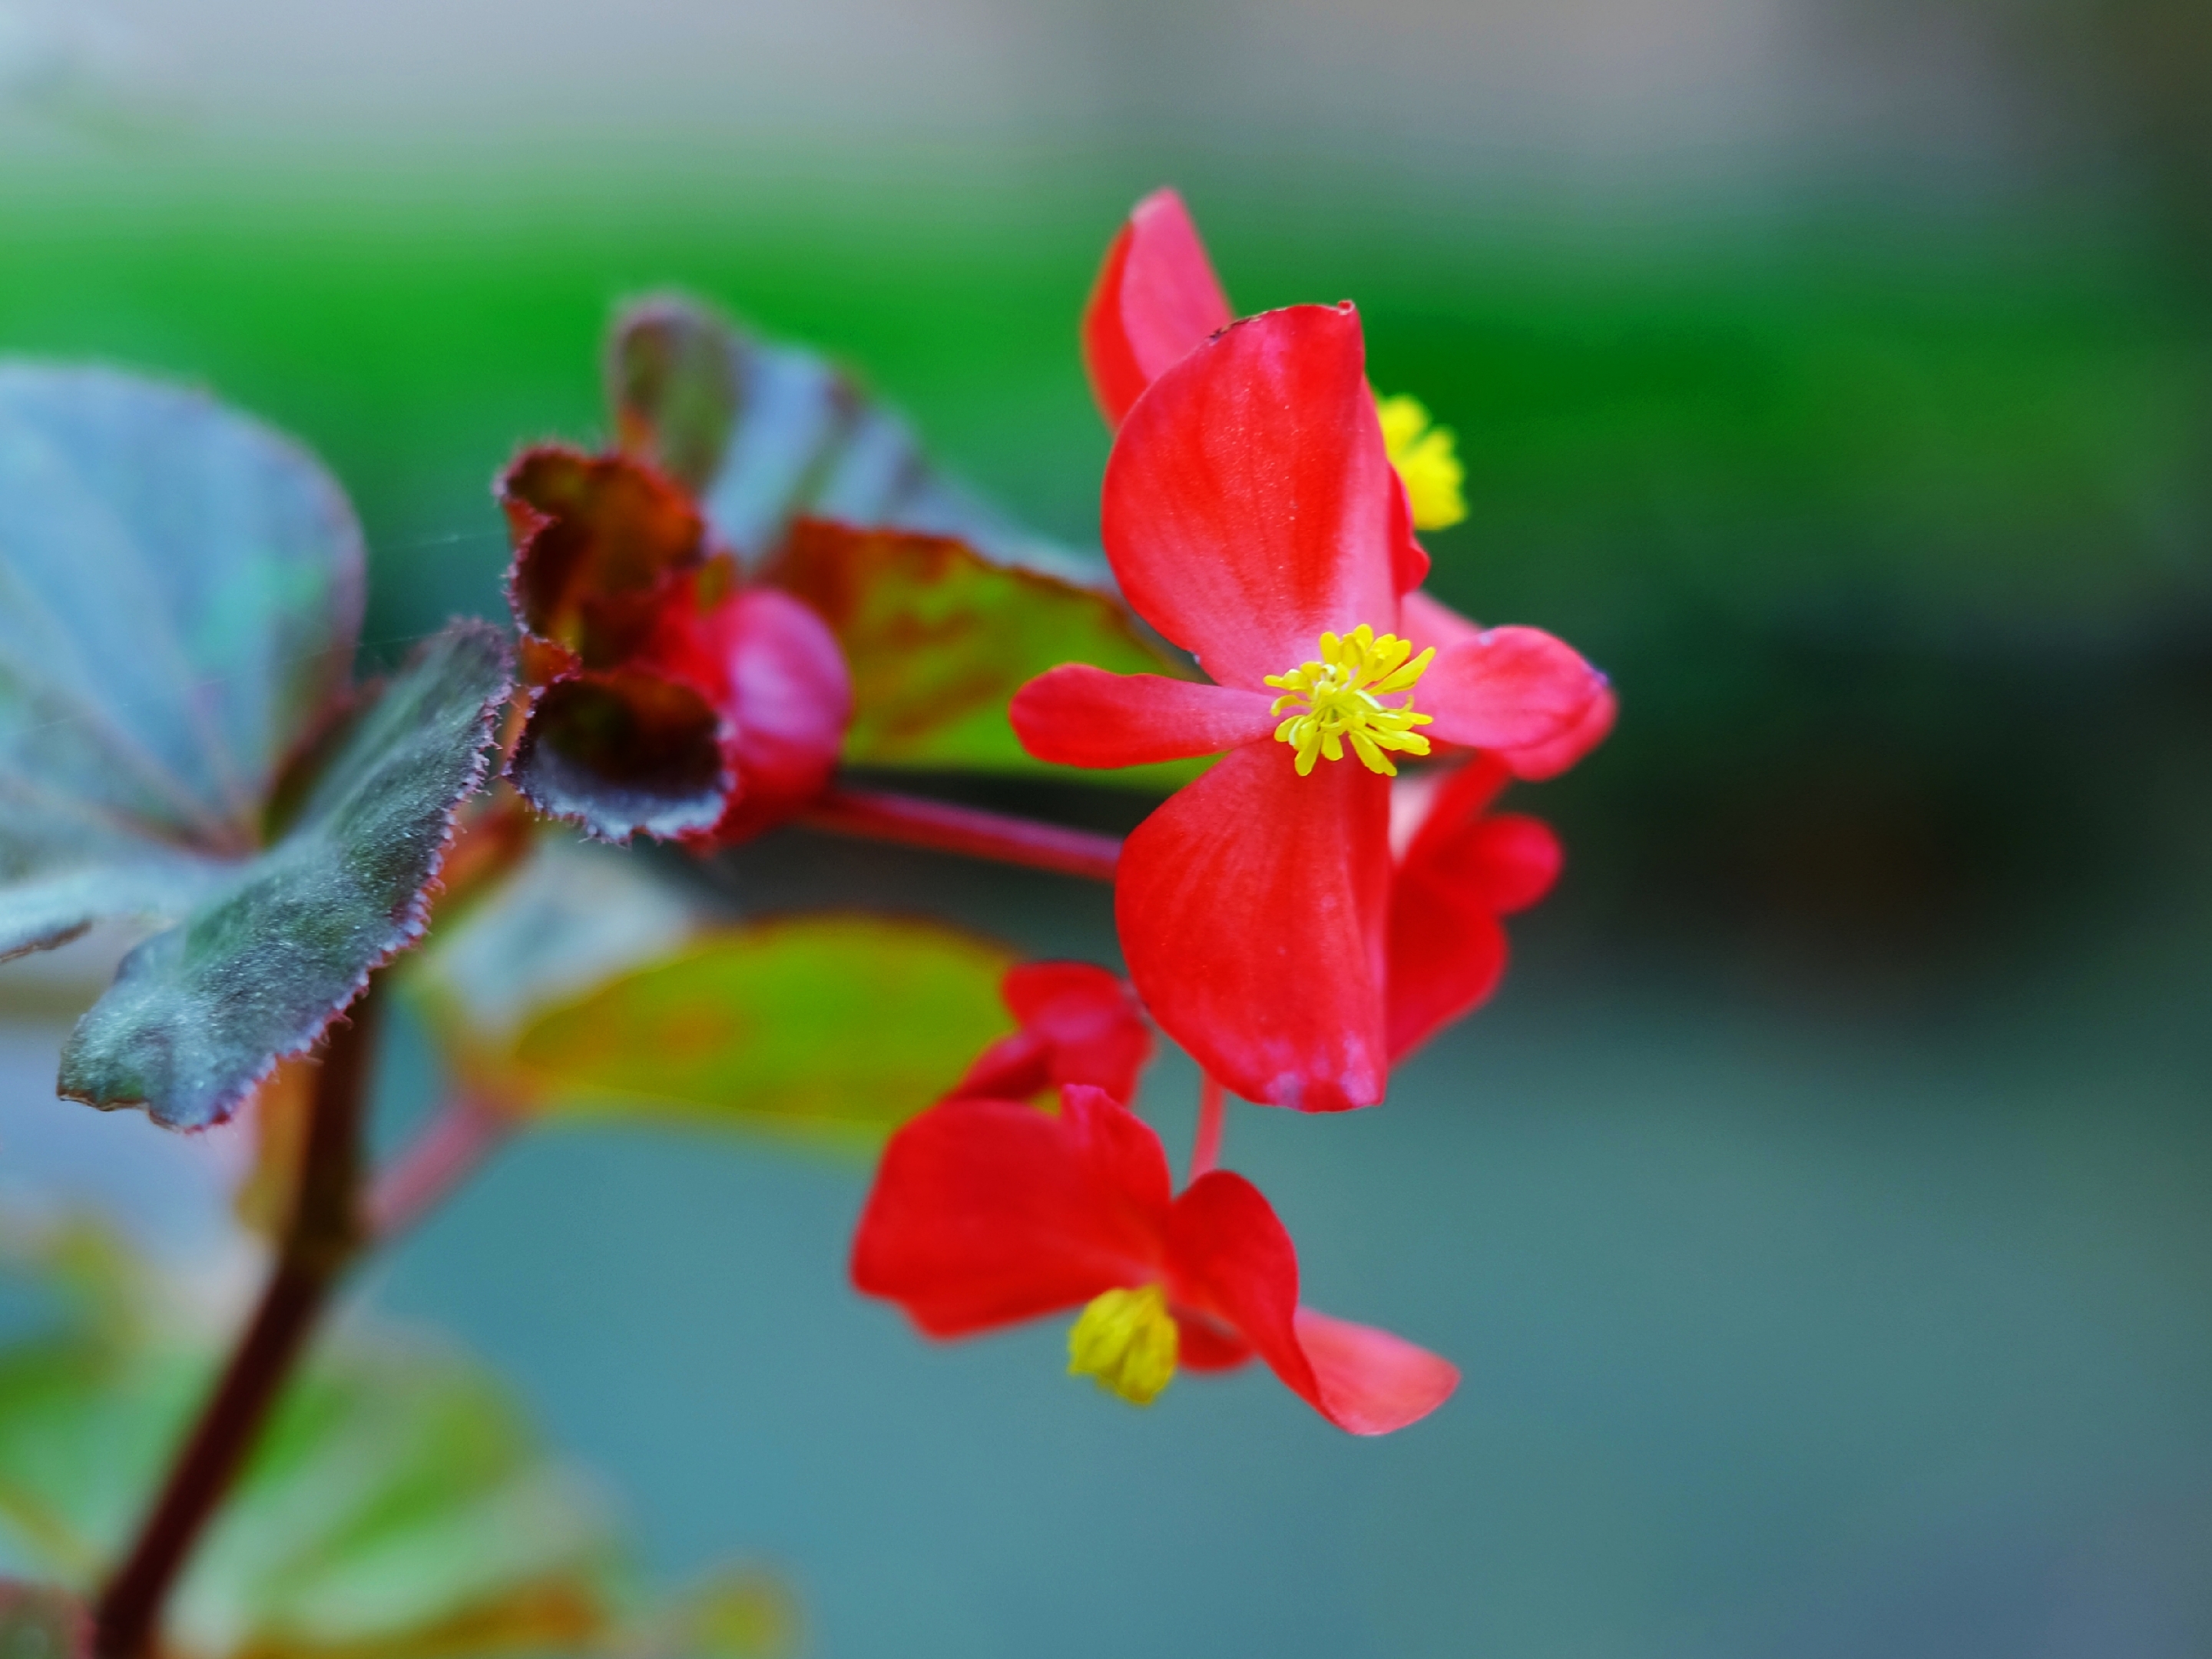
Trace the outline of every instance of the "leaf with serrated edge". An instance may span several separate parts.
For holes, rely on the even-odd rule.
[[[258,843],[262,807],[286,755],[319,725],[347,683],[362,606],[362,536],[342,491],[305,450],[198,392],[105,369],[0,363],[0,957],[61,942],[103,916],[179,916],[223,880],[223,863]]]
[[[433,641],[354,720],[280,842],[233,872],[176,926],[146,940],[125,957],[114,984],[78,1024],[62,1054],[61,1093],[104,1109],[140,1104],[167,1127],[199,1128],[225,1119],[280,1057],[304,1051],[362,988],[370,972],[417,937],[459,805],[482,783],[495,720],[509,692],[507,655],[501,636],[483,623],[459,623]]]
[[[956,1083],[976,1054],[1010,1028],[998,988],[1012,954],[993,943],[927,921],[839,915],[792,918],[707,931],[673,955],[638,967],[538,1015],[517,1032],[507,1056],[514,1091],[547,1113],[588,1117],[659,1118],[693,1124],[872,1139],[933,1102]]]

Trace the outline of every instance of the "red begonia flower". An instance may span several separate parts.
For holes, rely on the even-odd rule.
[[[792,816],[828,786],[853,709],[849,673],[830,628],[802,602],[771,588],[741,585],[733,560],[709,550],[705,521],[683,491],[641,462],[548,446],[525,452],[500,482],[515,546],[509,600],[524,637],[522,661],[534,695],[508,770],[520,789],[545,812],[580,820],[594,833],[621,840],[637,830],[705,845],[740,841]]]
[[[1072,1083],[1094,1086],[1122,1101],[1133,1097],[1140,1073],[1152,1054],[1152,1032],[1131,987],[1122,978],[1093,964],[1073,962],[1043,962],[1018,965],[1004,976],[1000,993],[1021,1029],[989,1046],[948,1097],[1022,1100]]]
[[[1057,1115],[1011,1101],[960,1099],[939,1104],[901,1127],[890,1139],[856,1232],[851,1275],[860,1291],[898,1303],[926,1334],[949,1339],[1083,1308],[1071,1336],[1071,1369],[1141,1404],[1151,1401],[1179,1368],[1225,1370],[1256,1355],[1293,1391],[1335,1425],[1355,1434],[1388,1433],[1425,1416],[1453,1392],[1459,1373],[1448,1362],[1395,1336],[1301,1308],[1295,1247],[1266,1199],[1243,1176],[1215,1170],[1174,1194],[1167,1158],[1153,1130],[1102,1091],[1077,1085],[1065,1089]]]
[[[1117,426],[1146,385],[1228,324],[1233,313],[1194,224],[1176,191],[1164,188],[1139,201],[1109,246],[1085,315],[1082,333],[1085,365],[1108,422]],[[1475,639],[1484,630],[1414,588],[1426,577],[1429,559],[1414,535],[1409,493],[1418,483],[1426,495],[1440,489],[1456,499],[1460,469],[1448,443],[1417,424],[1393,440],[1404,399],[1383,400],[1385,434],[1395,470],[1395,510],[1406,516],[1394,533],[1401,591],[1405,594],[1404,633],[1417,649]],[[1571,767],[1609,733],[1618,705],[1608,688],[1590,702],[1574,726],[1540,743],[1498,747],[1517,777],[1533,781],[1558,775]],[[1477,741],[1439,726],[1426,732],[1432,742]],[[1460,516],[1455,508],[1426,522],[1433,527]],[[1449,483],[1428,477],[1439,465],[1449,471]]]
[[[1226,758],[1155,811],[1126,842],[1117,882],[1117,922],[1133,979],[1156,1019],[1214,1076],[1247,1099],[1317,1111],[1379,1102],[1387,1085],[1388,756],[1428,752],[1424,725],[1452,741],[1498,748],[1547,743],[1583,719],[1603,680],[1569,648],[1534,629],[1500,629],[1411,660],[1399,629],[1407,534],[1366,380],[1359,320],[1349,306],[1294,307],[1235,324],[1164,372],[1128,411],[1108,465],[1103,507],[1105,550],[1132,606],[1213,678],[1211,687],[1066,665],[1034,680],[1013,698],[1011,720],[1029,752],[1048,762],[1108,767],[1229,750]]]
[[[1562,861],[1559,842],[1548,825],[1533,817],[1486,811],[1511,775],[1504,759],[1485,754],[1453,771],[1399,780],[1392,798],[1391,836],[1395,854],[1389,926],[1389,1047],[1393,1064],[1490,996],[1502,975],[1507,958],[1506,936],[1498,918],[1534,905],[1554,884]]]

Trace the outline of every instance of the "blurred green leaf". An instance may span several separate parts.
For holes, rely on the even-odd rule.
[[[114,984],[78,1024],[62,1054],[61,1092],[103,1108],[140,1104],[167,1127],[196,1128],[225,1119],[279,1057],[305,1050],[361,988],[371,969],[418,937],[458,806],[480,783],[496,716],[509,691],[507,652],[498,635],[481,623],[457,623],[431,642],[392,683],[354,714],[305,789],[302,802],[280,841],[228,873],[175,927],[148,939],[125,959]]]
[[[673,885],[650,874],[635,854],[600,843],[572,840],[561,830],[541,830],[526,863],[453,926],[441,925],[402,971],[398,983],[465,1085],[480,1095],[520,1106],[510,1055],[523,1030],[547,1008],[585,994],[627,970],[672,956],[691,939],[698,924]]]
[[[843,751],[848,763],[870,766],[1066,775],[1028,756],[1015,738],[1006,712],[1009,700],[1024,682],[1061,663],[1081,660],[1119,673],[1188,673],[1148,641],[1123,605],[1106,593],[1030,569],[990,563],[958,540],[806,520],[797,526],[768,579],[805,599],[829,622],[846,653],[854,678],[855,717]],[[1197,775],[1203,763],[1192,762],[1083,775],[1130,787],[1171,790]]]
[[[800,1609],[787,1584],[756,1568],[732,1568],[712,1576],[672,1604],[663,1614],[638,1626],[621,1659],[746,1659],[793,1651],[799,1646],[802,1626]]]
[[[502,1389],[475,1367],[443,1353],[349,1337],[323,1346],[282,1403],[231,1500],[202,1542],[172,1612],[179,1647],[198,1655],[406,1649],[423,1632],[466,1624],[507,1636],[561,1604],[566,1626],[537,1633],[562,1641],[593,1633],[606,1621],[598,1577],[611,1558],[612,1540],[595,1499],[541,1455]],[[58,1328],[0,1351],[0,1528],[27,1561],[83,1589],[121,1547],[210,1377],[214,1356],[173,1317],[190,1303],[100,1233],[80,1231],[38,1242],[27,1266],[51,1287],[67,1267]],[[506,1639],[477,1644],[477,1652],[517,1645]]]
[[[91,1647],[92,1625],[86,1609],[77,1599],[58,1587],[10,1580],[0,1580],[0,1659],[87,1659]]]
[[[1008,1030],[998,984],[1012,957],[1000,946],[933,923],[855,915],[810,916],[712,929],[583,988],[552,996],[517,990],[524,942],[569,931],[550,885],[475,917],[454,945],[442,945],[408,981],[459,1072],[475,1087],[517,1112],[578,1117],[657,1117],[699,1125],[872,1139],[939,1097],[987,1044]]]
[[[248,852],[261,840],[263,809],[286,755],[317,727],[347,684],[362,604],[362,537],[343,492],[310,456],[277,434],[195,392],[101,369],[0,365],[0,957],[61,941],[106,915],[174,915],[222,880],[224,860]]]
[[[684,1652],[756,1656],[782,1650],[797,1625],[787,1598],[757,1574],[732,1573],[675,1602],[639,1607],[620,1577],[618,1546],[603,1504],[578,1478],[545,1456],[505,1389],[477,1366],[445,1352],[352,1328],[321,1344],[281,1403],[231,1499],[203,1539],[170,1611],[171,1648],[192,1659],[464,1659],[506,1652],[678,1656],[669,1632],[700,1635]],[[58,1295],[59,1319],[46,1331],[0,1350],[0,1559],[88,1591],[123,1544],[209,1381],[216,1359],[198,1332],[179,1322],[197,1300],[149,1270],[103,1231],[82,1227],[11,1239],[9,1267]],[[717,1620],[716,1608],[749,1594],[753,1620]]]
[[[696,492],[715,534],[751,567],[774,556],[797,520],[811,517],[964,539],[993,562],[1029,567],[1080,582],[1109,586],[1103,562],[1034,536],[952,482],[927,458],[907,422],[831,362],[802,348],[767,344],[695,301],[668,295],[636,303],[618,318],[608,349],[607,378],[617,433],[627,453],[658,465]]]

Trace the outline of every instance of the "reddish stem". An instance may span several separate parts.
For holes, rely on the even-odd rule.
[[[896,793],[832,788],[818,799],[799,820],[813,828],[853,836],[876,839],[1111,882],[1122,847],[1119,838]]]
[[[464,1093],[448,1098],[425,1128],[374,1182],[366,1202],[366,1218],[372,1237],[382,1243],[408,1230],[471,1174],[515,1129],[514,1116],[479,1095]]]
[[[374,985],[329,1030],[319,1064],[312,1117],[292,1212],[261,1301],[178,1455],[130,1551],[104,1587],[96,1604],[94,1652],[102,1659],[139,1659],[154,1650],[162,1607],[205,1524],[222,1500],[252,1449],[334,1285],[363,1241],[357,1202],[362,1118],[378,1022],[379,989]]]
[[[1223,1085],[1210,1074],[1202,1072],[1199,1110],[1188,1178],[1193,1181],[1214,1169],[1218,1162],[1225,1117],[1225,1098]]]

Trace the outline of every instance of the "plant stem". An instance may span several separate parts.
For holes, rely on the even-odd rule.
[[[799,819],[812,828],[858,837],[876,839],[1111,882],[1122,847],[1119,838],[896,793],[832,788]]]
[[[106,1583],[96,1603],[94,1652],[99,1659],[142,1659],[155,1650],[162,1607],[203,1529],[222,1500],[253,1444],[334,1285],[363,1242],[358,1202],[362,1122],[378,1023],[379,987],[374,983],[326,1035],[318,1071],[312,1118],[292,1214],[259,1304],[179,1454],[128,1554]]]
[[[408,1230],[465,1180],[518,1126],[514,1115],[477,1094],[465,1092],[449,1097],[420,1133],[372,1183],[366,1202],[366,1218],[371,1236],[380,1243]]]
[[[1209,1073],[1202,1072],[1199,1110],[1188,1177],[1193,1181],[1218,1166],[1225,1118],[1225,1098],[1223,1085]]]

